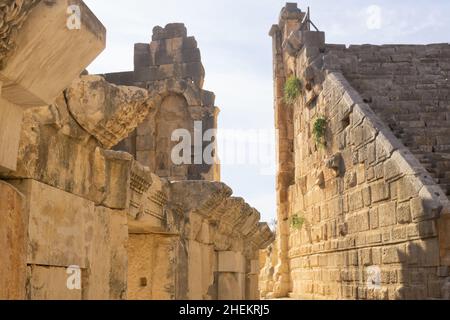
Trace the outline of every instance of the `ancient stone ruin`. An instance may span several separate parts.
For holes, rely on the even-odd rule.
[[[450,189],[450,44],[416,45],[359,45],[351,46],[326,44],[325,35],[312,23],[309,12],[302,12],[295,3],[288,3],[281,12],[279,21],[270,31],[273,42],[276,121],[279,165],[277,178],[278,212],[277,244],[268,251],[261,277],[261,290],[264,297],[291,297],[297,299],[450,299],[450,205],[448,197]]]
[[[183,24],[176,23],[154,28],[151,43],[134,45],[134,71],[90,76],[85,69],[105,48],[107,31],[82,0],[0,0],[0,299],[142,300],[161,299],[235,300],[267,298],[322,299],[450,299],[450,67],[450,44],[362,46],[326,44],[325,35],[295,3],[286,3],[278,23],[272,27],[278,166],[277,180],[278,220],[276,236],[260,218],[260,214],[221,181],[215,137],[208,133],[217,128],[218,114],[214,93],[203,89],[205,73],[197,43]],[[173,163],[178,130],[192,137],[186,162]],[[206,149],[215,161],[202,160]]]
[[[260,214],[242,199],[232,196],[232,190],[220,181],[220,165],[198,163],[175,166],[170,162],[173,145],[171,134],[174,129],[185,129],[193,135],[198,134],[195,123],[200,123],[204,132],[217,126],[218,109],[214,104],[214,94],[203,89],[204,71],[195,39],[187,36],[185,25],[175,24],[154,28],[153,43],[135,45],[135,72],[103,75],[88,75],[84,70],[105,47],[106,30],[81,0],[64,1],[60,0],[1,0],[0,5],[0,232],[0,299],[210,299],[258,299],[259,252],[273,241],[274,236],[266,223],[260,223]],[[81,26],[73,30],[66,26],[69,3],[81,12]],[[193,158],[199,155],[194,145]]]

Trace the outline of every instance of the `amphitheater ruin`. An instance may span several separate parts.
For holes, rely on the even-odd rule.
[[[154,28],[151,43],[137,43],[134,48],[134,71],[91,75],[84,69],[106,48],[106,29],[82,0],[0,0],[0,300],[191,300],[326,299],[450,299],[450,81],[450,45],[330,45],[311,20],[309,10],[302,11],[294,2],[283,7],[278,23],[272,27],[275,107],[278,171],[277,175],[278,223],[276,233],[261,221],[260,213],[221,182],[220,164],[194,161],[176,166],[171,160],[173,130],[182,129],[194,136],[216,128],[219,114],[214,93],[203,89],[205,72],[197,42],[181,22]],[[212,138],[199,147],[192,145],[194,159],[208,146],[214,146],[211,154],[215,159],[218,147]],[[80,25],[73,30],[66,25],[73,8],[80,14]],[[201,123],[201,133],[194,123]]]
[[[326,44],[324,35],[311,21],[309,11],[302,12],[295,3],[289,3],[282,9],[279,22],[269,30],[273,41],[275,104],[279,164],[277,177],[278,221],[277,244],[270,249],[261,278],[262,296],[270,298],[289,297],[297,299],[450,299],[450,210],[448,196],[450,192],[450,48],[450,44],[414,45],[342,45]],[[289,94],[292,82],[300,87],[298,97]]]

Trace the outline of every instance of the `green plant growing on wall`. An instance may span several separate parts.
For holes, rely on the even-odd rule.
[[[324,117],[320,117],[315,120],[313,127],[313,135],[316,142],[319,146],[324,146],[326,145],[325,136],[327,128],[327,121]]]
[[[291,75],[288,79],[285,84],[284,91],[284,101],[289,104],[292,104],[296,102],[301,93],[301,83],[300,79],[295,76]]]
[[[303,226],[305,222],[305,219],[297,214],[291,217],[291,226],[293,229],[300,230]]]

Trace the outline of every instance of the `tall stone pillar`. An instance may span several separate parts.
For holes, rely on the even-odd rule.
[[[288,254],[289,248],[289,187],[294,184],[295,174],[294,151],[294,139],[293,108],[284,101],[284,88],[287,78],[291,71],[284,68],[283,40],[289,33],[298,28],[304,15],[297,7],[296,3],[289,3],[282,10],[280,17],[279,24],[272,27],[269,33],[273,40],[273,54],[275,110],[275,123],[277,134],[277,162],[278,166],[277,181],[278,228],[277,232],[278,242],[279,263],[275,269],[274,279],[275,283],[274,294],[275,297],[285,297],[289,294],[290,288],[290,280]]]
[[[292,175],[291,169],[289,162],[291,155],[280,152],[284,148],[289,149],[289,144],[293,143],[288,140],[287,124],[286,121],[287,107],[283,99],[283,89],[286,78],[284,73],[283,60],[281,49],[281,32],[278,26],[274,26],[270,33],[273,39],[274,68],[275,114],[275,122],[277,134],[277,163],[278,167],[277,178],[277,207],[278,227],[277,234],[278,240],[279,263],[276,267],[274,278],[275,283],[274,294],[277,297],[282,297],[288,295],[289,289],[288,243],[289,239],[288,227],[288,188],[291,183]]]

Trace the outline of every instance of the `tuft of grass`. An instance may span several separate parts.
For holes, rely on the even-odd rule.
[[[327,128],[327,121],[324,117],[320,117],[315,120],[313,127],[313,133],[315,140],[318,145],[325,146],[326,144],[325,140],[325,136]]]
[[[295,215],[291,217],[291,226],[293,229],[300,230],[303,226],[305,222],[305,220],[304,218],[299,216],[300,215]]]
[[[284,91],[284,99],[286,103],[290,104],[294,104],[300,95],[301,93],[301,80],[295,76],[290,76],[292,77],[289,77],[285,84]]]

